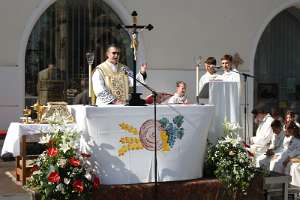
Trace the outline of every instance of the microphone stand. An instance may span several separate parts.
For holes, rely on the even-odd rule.
[[[152,92],[153,99],[154,113],[154,149],[154,168],[155,180],[154,191],[155,189],[154,195],[154,199],[158,199],[158,185],[157,168],[157,127],[156,123],[157,115],[157,108],[156,110],[157,103],[157,99],[158,93],[152,88],[139,80],[133,76],[124,69],[123,71],[130,77],[134,79],[132,80],[135,80],[147,89]]]
[[[231,71],[238,74],[243,76],[244,83],[245,87],[244,92],[244,118],[245,122],[244,127],[244,132],[245,142],[248,142],[246,141],[247,139],[247,133],[246,135],[247,131],[247,105],[248,107],[247,100],[248,95],[247,93],[248,89],[247,91],[247,78],[249,77],[255,79],[255,76],[245,73],[236,71],[230,70]]]

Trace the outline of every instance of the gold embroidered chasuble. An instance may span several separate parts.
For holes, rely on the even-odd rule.
[[[112,64],[107,61],[105,61],[96,67],[96,70],[99,70],[104,80],[106,88],[110,91],[110,92],[116,99],[125,103],[128,99],[129,89],[128,77],[123,70],[124,66],[126,69],[126,66],[120,63],[117,64],[117,72],[112,71]]]

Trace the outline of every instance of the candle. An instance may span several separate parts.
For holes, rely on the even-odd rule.
[[[199,66],[197,63],[196,68],[196,97],[198,97],[199,93]]]
[[[92,95],[92,65],[89,65],[89,96],[91,99]]]

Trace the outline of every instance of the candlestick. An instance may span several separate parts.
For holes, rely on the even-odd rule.
[[[89,77],[89,86],[88,93],[90,101],[90,104],[93,104],[92,99],[93,94],[92,87],[92,65],[94,61],[94,53],[92,52],[88,52],[87,54],[86,52],[86,57],[89,67],[88,71]]]

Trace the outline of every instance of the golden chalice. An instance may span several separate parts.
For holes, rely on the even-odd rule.
[[[23,108],[23,115],[25,118],[25,119],[24,123],[28,124],[29,122],[29,117],[31,114],[31,109],[26,106],[24,110]]]
[[[41,119],[46,107],[43,105],[38,102],[40,101],[38,101],[32,106],[31,107],[36,111],[37,115],[37,122],[40,123],[41,121]]]

